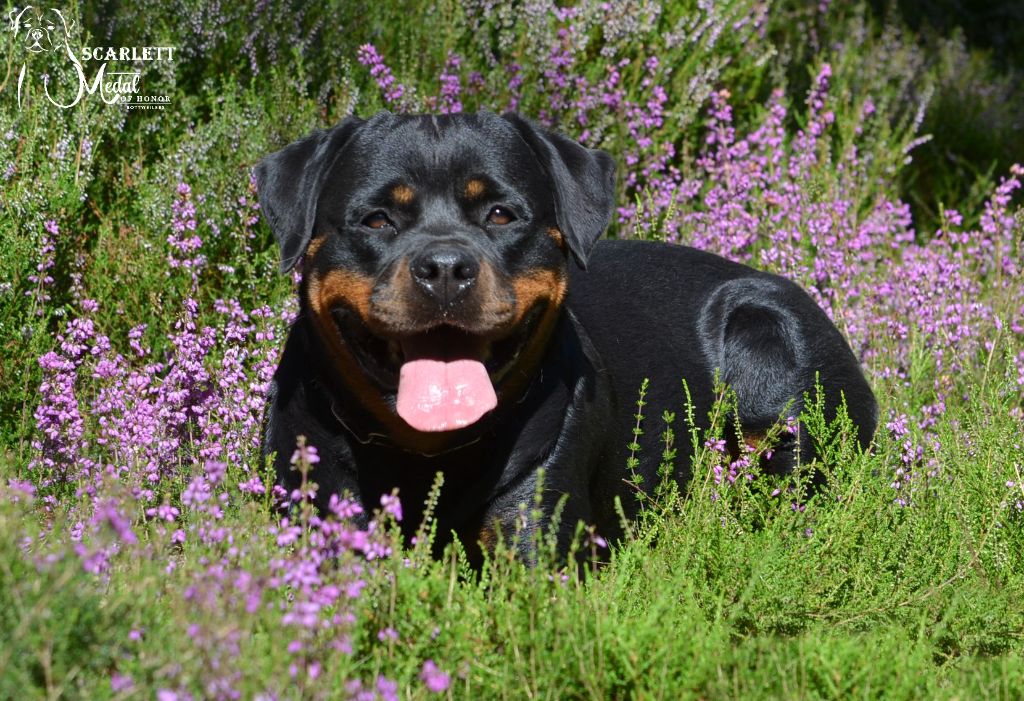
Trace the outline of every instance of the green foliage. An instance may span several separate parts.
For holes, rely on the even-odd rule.
[[[385,673],[413,698],[427,698],[415,682],[421,661],[430,657],[456,673],[451,692],[454,698],[950,698],[979,694],[1007,697],[1024,676],[1021,660],[1024,522],[1005,485],[1021,455],[1017,423],[996,409],[1008,401],[997,386],[938,431],[948,449],[933,488],[922,492],[909,508],[895,505],[888,477],[902,447],[882,434],[872,454],[850,453],[847,420],[825,421],[813,403],[805,419],[831,459],[813,465],[826,473],[828,486],[795,510],[791,479],[760,477],[725,488],[699,476],[711,474],[715,451],[704,451],[694,463],[697,480],[688,498],[657,497],[633,536],[616,547],[611,563],[573,575],[549,563],[525,567],[513,554],[514,543],[500,545],[479,574],[468,572],[457,543],[435,561],[427,539],[411,550],[393,553],[359,600],[353,655],[310,647],[309,656],[323,662],[322,676],[303,693],[339,688],[346,680]],[[137,690],[162,688],[171,663],[198,670],[218,663],[215,648],[197,647],[186,622],[195,618],[181,591],[210,561],[230,561],[239,547],[247,570],[259,573],[274,555],[263,506],[254,501],[226,512],[223,525],[236,533],[233,545],[186,542],[180,552],[165,552],[154,532],[152,561],[121,561],[102,588],[68,555],[24,552],[12,536],[23,513],[4,506],[0,630],[6,642],[0,664],[6,697],[28,689],[67,697],[106,698],[105,677],[113,668],[134,678]],[[247,668],[239,688],[246,697],[276,686],[288,673],[276,642],[294,635],[271,614],[275,601],[252,612],[230,598],[204,617],[204,635],[235,630]],[[388,628],[396,633],[381,643],[377,635]],[[137,643],[127,637],[130,629],[142,631]]]
[[[95,699],[109,696],[108,671],[114,667],[128,637],[131,620],[126,617],[131,611],[135,594],[123,587],[104,592],[91,577],[86,577],[77,558],[67,553],[24,553],[16,538],[21,529],[17,526],[28,514],[8,502],[0,502],[0,636],[4,641],[0,654],[0,698],[46,698]]]

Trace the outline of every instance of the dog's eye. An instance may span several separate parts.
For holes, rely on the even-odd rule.
[[[394,229],[394,225],[384,212],[374,212],[366,217],[362,222],[363,225],[373,229],[382,229],[390,227]]]
[[[487,222],[491,224],[502,226],[513,222],[516,218],[509,209],[499,206],[493,206],[490,210],[487,216]]]

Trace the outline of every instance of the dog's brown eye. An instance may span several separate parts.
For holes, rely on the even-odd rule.
[[[515,216],[506,207],[496,206],[491,208],[487,216],[487,222],[496,225],[506,225],[515,220]]]
[[[374,212],[365,218],[362,222],[363,225],[373,229],[381,229],[389,227],[393,227],[393,225],[389,218],[382,212]]]

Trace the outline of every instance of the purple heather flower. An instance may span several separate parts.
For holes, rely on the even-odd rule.
[[[134,682],[130,675],[127,675],[116,672],[111,674],[110,681],[111,690],[116,694],[121,693],[126,693],[131,692],[134,688]]]
[[[14,478],[10,478],[7,483],[8,492],[3,496],[16,504],[21,501],[32,501],[36,495],[36,487],[29,480],[21,480]]]
[[[398,683],[388,679],[380,674],[377,679],[376,686],[377,691],[380,696],[381,701],[398,701],[399,697],[398,692]]]
[[[291,465],[304,465],[311,466],[319,462],[320,459],[316,448],[311,445],[303,445],[294,451],[291,460]]]
[[[156,696],[157,701],[192,701],[192,696],[188,692],[171,690],[172,689],[158,689]]]
[[[381,496],[380,502],[383,512],[393,517],[396,521],[400,522],[402,519],[402,510],[400,501],[397,495],[393,494],[385,494]]]
[[[448,689],[450,682],[450,675],[439,669],[432,659],[428,659],[424,663],[419,676],[429,691],[433,693],[441,693]]]
[[[437,108],[442,114],[449,113],[457,113],[462,111],[462,104],[460,100],[461,89],[461,80],[458,72],[461,65],[461,58],[453,52],[449,52],[445,65],[440,75],[441,91]]]
[[[402,98],[406,91],[405,87],[396,81],[391,71],[386,65],[381,55],[373,44],[366,44],[359,47],[357,58],[360,63],[370,68],[371,75],[383,93],[386,101],[390,104],[395,104]]]

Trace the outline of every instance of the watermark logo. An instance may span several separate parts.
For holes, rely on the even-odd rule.
[[[17,84],[17,101],[20,110],[32,85],[41,84],[44,96],[55,106],[66,109],[80,104],[84,99],[97,98],[108,104],[117,104],[129,110],[163,110],[171,103],[168,95],[144,91],[142,84],[142,70],[138,65],[156,61],[174,61],[175,46],[88,46],[76,51],[71,42],[75,21],[59,9],[29,5],[11,10],[8,16],[8,30],[13,34],[15,50],[22,52]]]
[[[16,41],[20,41],[28,52],[36,53],[56,51],[66,44],[75,20],[68,21],[58,9],[45,10],[30,5],[20,10],[12,9],[9,14],[10,28],[14,33]]]

